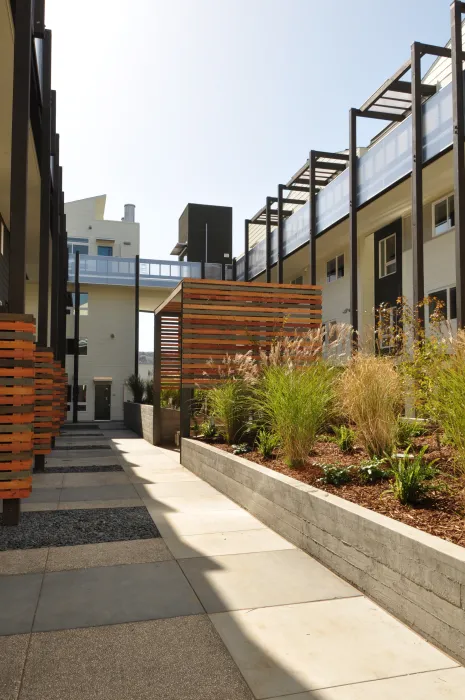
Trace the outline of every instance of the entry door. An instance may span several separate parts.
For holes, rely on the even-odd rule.
[[[95,385],[95,420],[105,421],[106,420],[110,420],[111,414],[111,383],[99,383]]]

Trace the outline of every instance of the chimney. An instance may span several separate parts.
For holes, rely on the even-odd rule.
[[[124,216],[122,220],[126,222],[133,223],[135,222],[135,205],[133,204],[125,204],[124,207]]]

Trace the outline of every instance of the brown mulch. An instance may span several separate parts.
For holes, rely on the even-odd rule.
[[[319,481],[323,473],[321,465],[359,466],[368,456],[361,447],[356,446],[352,452],[344,454],[334,442],[317,442],[304,467],[297,469],[288,467],[279,456],[264,460],[258,452],[252,451],[240,456],[377,512],[456,544],[465,546],[465,476],[458,475],[454,470],[453,451],[449,446],[441,445],[435,435],[414,439],[414,450],[428,445],[427,460],[438,459],[435,466],[439,473],[435,482],[443,486],[429,494],[428,499],[414,506],[404,506],[390,493],[385,493],[389,487],[389,480],[384,480],[374,484],[362,484],[355,478],[350,482],[340,486],[325,484]],[[215,446],[232,453],[231,446],[215,442]]]

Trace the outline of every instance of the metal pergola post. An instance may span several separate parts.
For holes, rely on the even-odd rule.
[[[244,233],[244,281],[249,281],[249,228],[250,220],[245,218]]]
[[[57,340],[58,332],[58,298],[59,276],[59,250],[60,218],[59,214],[60,208],[60,195],[61,189],[59,159],[59,134],[56,134],[54,141],[54,172],[53,181],[52,218],[52,259],[51,282],[50,332],[50,344],[54,352],[55,359],[58,355],[58,344]],[[52,102],[52,112],[55,108],[55,99]]]
[[[78,405],[79,383],[79,335],[80,331],[79,327],[80,315],[80,287],[79,274],[80,252],[75,252],[75,268],[74,291],[74,347],[73,390],[73,400],[72,423],[78,423]]]
[[[420,324],[424,326],[424,307],[421,303],[424,298],[424,257],[423,234],[423,179],[422,175],[423,161],[422,116],[421,83],[421,54],[418,43],[414,42],[411,48],[412,121],[412,182],[411,186],[412,202],[411,206],[412,224],[413,287],[413,306]]]
[[[64,194],[61,189],[60,196],[59,229],[60,229],[59,242],[59,254],[58,258],[59,262],[58,293],[58,314],[57,359],[61,361],[63,367],[65,366],[66,354],[66,303],[67,281],[67,268],[65,265],[67,258],[67,245],[66,216],[64,212]],[[60,184],[62,184],[62,169],[60,166]]]
[[[465,138],[464,115],[464,100],[463,67],[464,54],[462,50],[462,16],[465,12],[465,3],[457,0],[451,4],[451,49],[452,71],[453,119],[453,153],[454,175],[454,205],[455,227],[456,267],[457,321],[458,328],[464,328],[465,324],[465,165],[464,142]]]
[[[153,370],[153,444],[158,446],[161,442],[161,356],[161,315],[154,312],[154,347]]]
[[[266,282],[269,283],[271,282],[271,219],[271,208],[274,198],[270,197],[266,197],[266,222],[265,237],[266,235],[265,244],[266,268]]]
[[[354,338],[354,342],[357,343],[358,325],[358,241],[357,218],[358,198],[357,194],[358,178],[357,135],[357,110],[350,108],[349,115],[349,233],[350,255],[350,268],[351,272],[350,285],[350,315]]]
[[[139,374],[139,317],[140,295],[140,258],[139,254],[135,256],[135,329],[134,334],[134,373],[137,377]]]
[[[310,285],[316,285],[316,202],[316,194],[315,171],[316,158],[315,151],[311,149],[309,156],[309,252],[310,258],[309,262],[310,280]]]
[[[278,250],[277,273],[277,280],[278,284],[282,284],[284,280],[283,269],[283,250],[284,226],[283,203],[283,197],[284,185],[280,184],[278,186],[277,208],[278,212]]]

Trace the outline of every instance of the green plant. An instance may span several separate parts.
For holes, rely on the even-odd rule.
[[[339,426],[333,426],[333,431],[335,435],[336,441],[341,451],[345,452],[349,452],[353,450],[355,439],[355,432],[349,427],[345,425]]]
[[[241,444],[236,444],[232,445],[232,450],[233,454],[237,455],[244,454],[250,452],[250,447],[246,444],[248,443],[239,443]]]
[[[153,380],[150,376],[145,382],[144,384],[145,388],[145,400],[147,404],[152,405],[153,405],[154,393],[153,384]]]
[[[200,429],[201,433],[206,440],[212,440],[216,438],[218,434],[218,430],[214,420],[210,418],[201,424]]]
[[[390,472],[384,468],[386,461],[385,459],[379,459],[375,457],[362,463],[358,470],[358,473],[361,481],[365,484],[372,484],[390,477]]]
[[[398,420],[401,411],[403,395],[401,378],[391,358],[375,355],[366,354],[359,352],[350,361],[338,382],[338,390],[341,406],[347,418],[355,424],[357,435],[363,445],[370,455],[381,457],[386,453],[391,453],[396,440]]]
[[[168,389],[161,389],[161,407],[179,408],[180,404],[180,393],[178,389]]]
[[[425,460],[425,453],[428,447],[424,447],[418,454],[414,455],[410,454],[410,448],[407,449],[404,455],[389,458],[390,470],[393,477],[392,487],[387,491],[393,493],[396,498],[403,504],[414,504],[420,500],[430,491],[434,488],[429,482],[433,479],[436,474],[434,466],[436,460],[429,462]]]
[[[258,432],[256,437],[255,444],[257,450],[261,455],[264,459],[268,459],[272,457],[274,450],[278,447],[279,443],[279,438],[275,434],[271,433],[264,428],[261,428]]]
[[[127,378],[126,383],[133,395],[133,399],[134,403],[142,403],[144,398],[145,387],[145,383],[143,379],[137,374],[134,373]]]
[[[336,486],[340,486],[349,482],[352,477],[352,467],[341,467],[334,465],[321,465],[323,470],[323,476],[319,480],[320,483],[328,484]]]
[[[397,432],[397,439],[396,441],[398,446],[404,448],[411,445],[414,438],[424,435],[427,431],[427,426],[423,423],[417,420],[411,420],[403,418],[399,418]]]
[[[217,419],[221,424],[225,439],[228,444],[232,442],[242,427],[247,417],[248,399],[249,396],[246,385],[241,379],[226,379],[212,388],[208,393],[208,406],[210,415]]]
[[[333,407],[334,393],[333,368],[321,360],[314,360],[310,365],[297,367],[287,364],[271,364],[264,367],[262,377],[254,389],[254,408],[263,418],[263,425],[278,438],[286,463],[292,467],[301,466],[312,448],[319,432],[329,417]]]

